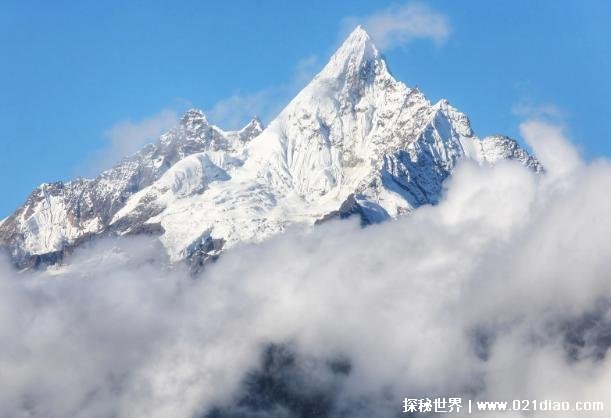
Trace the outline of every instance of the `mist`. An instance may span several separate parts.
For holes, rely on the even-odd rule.
[[[445,183],[444,197],[438,205],[422,207],[395,221],[361,228],[357,220],[335,221],[308,230],[296,229],[259,244],[243,245],[227,252],[194,279],[185,266],[170,264],[157,240],[147,237],[100,240],[73,253],[63,266],[40,272],[15,272],[6,258],[0,267],[0,417],[274,417],[309,416],[400,417],[404,398],[460,397],[476,400],[550,399],[557,401],[601,401],[611,409],[611,363],[606,356],[611,334],[611,163],[605,159],[583,162],[560,127],[536,120],[521,125],[521,131],[546,169],[540,176],[509,160],[490,168],[465,161]],[[559,413],[531,412],[528,416],[563,416]],[[517,412],[503,412],[504,417],[522,416]]]

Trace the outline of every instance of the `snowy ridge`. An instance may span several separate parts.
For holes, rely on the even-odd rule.
[[[259,120],[253,120],[243,130],[226,132],[209,124],[201,111],[192,109],[185,114],[178,125],[165,134],[154,144],[148,145],[134,155],[124,159],[111,169],[104,171],[94,179],[78,179],[65,183],[60,182],[43,184],[33,191],[24,204],[0,224],[0,245],[8,250],[13,259],[21,266],[32,266],[41,263],[53,263],[61,259],[63,249],[75,246],[93,236],[109,232],[109,226],[116,212],[125,206],[130,196],[160,180],[171,181],[163,174],[172,168],[175,173],[189,164],[182,160],[200,152],[210,151],[212,155],[219,152],[238,153],[242,152],[246,143],[262,130]],[[182,192],[191,192],[202,186],[184,183]],[[211,163],[203,162],[203,169],[214,163],[215,159],[211,157]],[[218,174],[206,171],[206,175],[214,177]]]
[[[173,260],[194,257],[204,259],[241,242],[260,241],[281,232],[289,225],[309,226],[332,217],[358,214],[364,223],[378,222],[438,201],[442,191],[442,183],[451,173],[458,161],[465,158],[484,164],[494,164],[500,160],[513,159],[539,172],[540,164],[509,137],[497,136],[480,139],[474,135],[467,117],[444,100],[432,105],[421,92],[395,80],[389,72],[385,61],[365,31],[358,26],[321,71],[281,112],[265,130],[256,118],[239,131],[228,132],[208,123],[202,111],[188,110],[178,126],[144,149],[93,180],[83,180],[37,189],[23,206],[0,226],[0,241],[15,255],[28,256],[52,253],[77,244],[81,238],[102,233],[128,234],[156,233]]]

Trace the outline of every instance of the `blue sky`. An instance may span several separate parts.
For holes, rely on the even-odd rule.
[[[162,130],[182,111],[192,106],[208,111],[210,121],[224,127],[237,126],[255,112],[267,122],[327,60],[350,26],[358,22],[382,26],[386,18],[400,16],[414,3],[355,0],[348,2],[309,1],[305,2],[267,1],[211,2],[189,1],[158,2],[118,1],[3,1],[0,5],[0,125],[2,129],[0,159],[2,195],[0,217],[8,215],[40,183],[91,174]],[[433,101],[444,97],[469,116],[478,135],[504,133],[520,140],[518,126],[522,120],[534,117],[550,118],[563,125],[587,158],[611,154],[611,143],[607,136],[611,128],[611,25],[611,3],[604,1],[463,1],[437,0],[418,3],[439,27],[412,27],[411,36],[400,36],[383,42],[388,64],[395,77],[412,86],[417,86]]]

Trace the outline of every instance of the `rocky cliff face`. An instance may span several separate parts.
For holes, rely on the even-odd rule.
[[[443,182],[461,159],[469,159],[481,164],[494,164],[501,160],[516,160],[536,171],[542,170],[540,164],[513,140],[502,136],[479,138],[472,131],[468,118],[444,100],[432,105],[420,91],[395,80],[388,70],[385,61],[361,27],[355,29],[323,69],[264,130],[256,118],[240,131],[227,132],[209,123],[201,111],[189,110],[177,126],[158,140],[94,179],[79,179],[66,183],[43,184],[32,193],[23,206],[0,224],[0,243],[21,267],[57,261],[66,250],[95,235],[151,233],[158,235],[173,260],[193,258],[201,262],[241,242],[260,241],[295,224],[309,226],[332,217],[359,214],[363,223],[379,222],[439,200]]]

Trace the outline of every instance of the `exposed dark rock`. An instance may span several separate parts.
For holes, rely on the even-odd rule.
[[[202,415],[202,418],[244,418],[248,417],[323,418],[338,415],[334,409],[342,380],[351,373],[351,365],[347,359],[336,359],[321,363],[314,359],[298,357],[289,345],[271,344],[264,349],[260,367],[247,375],[236,398],[228,405],[216,407]]]

